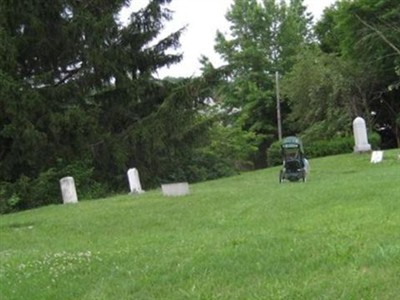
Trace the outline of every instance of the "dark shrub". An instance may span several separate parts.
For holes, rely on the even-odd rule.
[[[313,158],[334,155],[349,153],[353,152],[354,142],[354,136],[346,136],[344,137],[335,137],[328,140],[321,140],[311,141],[303,140],[304,151],[307,158]],[[282,160],[280,151],[280,147],[281,143],[279,141],[275,141],[267,150],[268,158],[268,166],[275,166],[281,164]],[[371,145],[372,149],[379,149],[380,142],[380,138],[377,133],[373,133],[368,135],[369,142]]]
[[[0,213],[7,213],[52,204],[62,203],[59,181],[62,177],[73,176],[79,198],[96,198],[105,195],[105,190],[96,182],[92,179],[92,169],[84,162],[78,162],[64,166],[60,162],[55,168],[51,168],[40,173],[38,177],[32,178],[25,176],[21,176],[17,181],[12,183],[4,182],[0,182]]]
[[[276,166],[282,164],[282,158],[280,150],[281,141],[277,141],[273,143],[272,143],[268,149],[267,152],[268,165],[269,167]]]

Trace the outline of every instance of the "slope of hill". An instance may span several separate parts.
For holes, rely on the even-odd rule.
[[[278,183],[279,168],[272,168],[223,179],[192,185],[190,196],[173,198],[161,196],[160,190],[149,191],[139,196],[126,195],[92,201],[82,201],[78,204],[52,206],[0,217],[0,299],[293,299],[397,299],[400,293],[400,162],[397,158],[399,150],[385,152],[385,160],[379,164],[370,164],[368,155],[343,155],[311,160],[311,173],[307,183]]]

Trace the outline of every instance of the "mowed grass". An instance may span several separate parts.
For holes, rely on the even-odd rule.
[[[75,205],[56,205],[0,217],[0,299],[248,299],[400,299],[400,162],[397,158],[399,150],[386,151],[384,161],[379,164],[371,164],[369,155],[350,154],[311,160],[311,173],[307,183],[278,183],[279,168],[272,168],[214,181],[191,185],[191,195],[174,198],[162,196],[160,190],[149,191],[139,196],[126,195],[92,201],[83,201]]]

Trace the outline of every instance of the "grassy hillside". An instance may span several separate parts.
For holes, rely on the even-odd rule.
[[[164,198],[159,191],[149,191],[139,196],[122,196],[94,201],[82,201],[76,205],[58,205],[0,217],[0,299],[236,299],[398,299],[400,292],[400,161],[396,159],[400,150],[385,152],[385,160],[380,164],[370,164],[368,155],[344,155],[311,160],[311,173],[307,183],[278,183],[279,168],[273,168],[191,186],[191,195],[177,198]]]

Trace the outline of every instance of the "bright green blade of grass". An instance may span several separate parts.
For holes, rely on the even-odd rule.
[[[191,186],[191,196],[172,198],[162,197],[160,191],[151,191],[139,196],[122,196],[94,201],[83,201],[76,205],[53,206],[0,217],[0,299],[397,299],[400,294],[400,162],[396,158],[398,151],[385,152],[384,162],[370,165],[368,155],[344,155],[311,160],[311,174],[307,183],[278,183],[279,168],[273,168]]]

